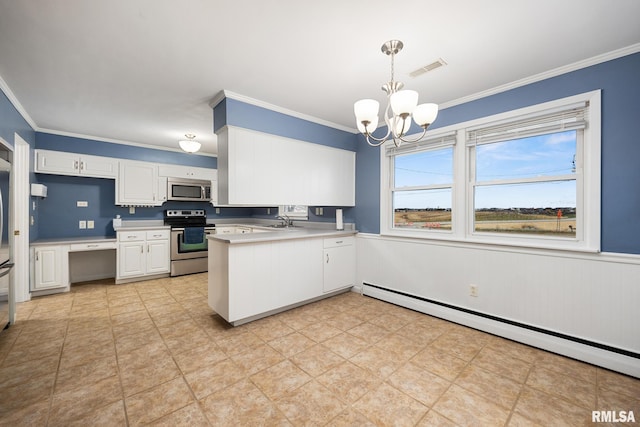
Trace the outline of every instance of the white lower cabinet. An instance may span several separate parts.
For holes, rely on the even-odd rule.
[[[137,278],[145,278],[148,276],[160,274],[168,274],[170,271],[170,229],[157,230],[118,231],[117,236],[118,246],[117,273],[116,282],[119,283]]]
[[[355,267],[356,257],[354,241],[354,237],[340,237],[338,238],[324,239],[323,264],[323,292],[330,292],[343,288],[353,286],[355,282]]]
[[[65,261],[68,255],[68,247],[64,246],[38,246],[33,248],[33,269],[31,291],[37,291],[68,287],[68,273],[65,271],[68,270],[68,265]]]
[[[212,309],[230,323],[238,325],[293,306],[331,295],[331,291],[346,289],[355,283],[355,245],[353,236],[345,236],[334,239],[312,238],[278,240],[241,244],[234,244],[216,239],[209,239],[209,304]],[[328,255],[329,263],[325,262]]]

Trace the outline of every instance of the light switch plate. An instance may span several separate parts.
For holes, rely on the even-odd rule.
[[[87,228],[90,229],[94,229],[94,221],[92,220],[88,220],[87,223]]]
[[[77,201],[77,207],[88,207],[88,201]]]

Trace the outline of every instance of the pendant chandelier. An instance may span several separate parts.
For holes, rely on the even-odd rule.
[[[363,99],[354,103],[354,110],[358,130],[366,136],[366,140],[369,145],[377,147],[392,138],[395,145],[399,146],[404,142],[416,142],[423,138],[429,125],[436,119],[438,112],[438,105],[433,103],[418,104],[418,92],[411,90],[403,90],[403,83],[394,81],[394,56],[403,49],[403,43],[398,40],[391,40],[383,44],[381,48],[382,52],[391,57],[391,80],[380,88],[387,93],[388,101],[384,116],[384,120],[387,127],[387,134],[381,138],[377,138],[372,135],[378,125],[379,102],[373,99]],[[417,138],[408,139],[406,136],[411,126],[411,117],[424,130]]]

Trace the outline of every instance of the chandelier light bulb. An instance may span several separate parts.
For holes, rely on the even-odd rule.
[[[429,125],[434,122],[438,114],[438,105],[433,103],[425,103],[419,105],[414,109],[413,114],[413,118],[416,123],[417,124],[422,127],[425,127]]]
[[[391,109],[392,108],[394,115],[400,116],[405,115],[411,115],[413,111],[416,107],[418,102],[418,92],[411,90],[401,90],[394,93],[390,96]]]

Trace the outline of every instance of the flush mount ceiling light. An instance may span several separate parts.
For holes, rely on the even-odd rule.
[[[188,139],[179,141],[179,145],[182,150],[188,153],[194,153],[200,150],[201,146],[199,142],[194,140],[195,136],[196,135],[192,134],[189,133],[184,136]]]
[[[381,48],[382,52],[391,57],[391,80],[380,88],[387,93],[388,100],[384,118],[387,128],[387,134],[381,138],[376,138],[371,134],[377,129],[378,121],[379,102],[372,99],[363,99],[354,103],[354,110],[358,130],[365,135],[368,144],[375,147],[380,146],[391,138],[396,146],[400,146],[402,142],[416,142],[424,137],[428,126],[436,119],[438,112],[438,105],[433,103],[418,104],[418,92],[411,90],[402,90],[403,83],[394,81],[394,56],[402,50],[404,44],[398,40],[392,40],[383,44]],[[411,126],[411,117],[423,130],[422,134],[412,139],[407,139],[406,136]]]

